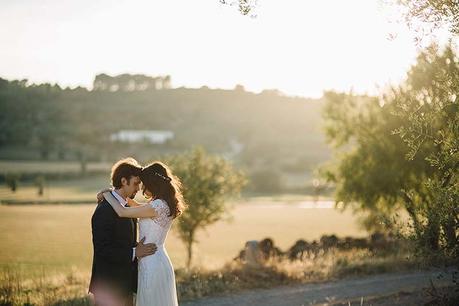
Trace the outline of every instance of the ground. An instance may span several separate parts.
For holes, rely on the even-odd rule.
[[[354,278],[349,278],[337,281],[312,284],[246,291],[238,294],[201,299],[183,303],[182,306],[230,306],[237,305],[264,306],[325,305],[380,305],[422,305],[432,299],[423,288],[428,288],[431,280],[436,287],[452,286],[451,279],[447,277],[437,278],[446,274],[440,270],[431,270],[423,271],[399,273],[391,273]]]

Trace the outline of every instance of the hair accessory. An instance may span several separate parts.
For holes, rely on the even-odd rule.
[[[167,181],[171,181],[171,178],[164,176],[156,172],[153,173],[157,176],[158,176]]]

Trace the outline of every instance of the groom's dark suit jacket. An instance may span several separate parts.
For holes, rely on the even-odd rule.
[[[97,293],[97,288],[102,286],[124,296],[129,295],[137,290],[137,260],[132,261],[133,249],[137,243],[137,232],[136,219],[124,218],[120,218],[108,202],[104,199],[97,207],[92,217],[92,230],[94,254],[93,259],[92,274],[89,288],[89,292]]]

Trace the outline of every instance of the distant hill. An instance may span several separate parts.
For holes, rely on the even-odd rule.
[[[0,115],[2,131],[0,138],[0,159],[17,159],[112,160],[129,154],[145,160],[164,154],[185,150],[200,144],[211,152],[223,154],[238,164],[250,170],[272,170],[302,173],[309,172],[316,166],[330,157],[330,151],[325,144],[324,135],[321,129],[321,116],[322,100],[283,96],[274,90],[257,94],[245,91],[240,85],[233,90],[210,89],[204,87],[199,89],[181,88],[172,89],[165,85],[159,89],[155,86],[136,90],[140,85],[128,82],[130,90],[110,91],[109,87],[100,86],[91,91],[84,88],[66,89],[51,84],[28,85],[26,81],[8,81],[0,78]],[[162,145],[145,143],[132,144],[112,143],[109,136],[122,130],[159,130],[172,131],[175,137]],[[170,76],[161,79],[170,82]]]

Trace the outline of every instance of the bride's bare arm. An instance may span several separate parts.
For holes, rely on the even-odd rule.
[[[123,207],[110,192],[103,193],[104,198],[108,201],[118,215],[118,216],[126,218],[153,218],[158,216],[154,208],[151,207],[151,205],[141,205],[137,207]]]
[[[104,199],[103,193],[107,192],[113,191],[113,188],[105,188],[97,193],[97,202],[99,203],[103,201]],[[126,199],[129,207],[137,207],[142,205],[144,204],[139,203],[136,201],[130,198],[128,198]]]

